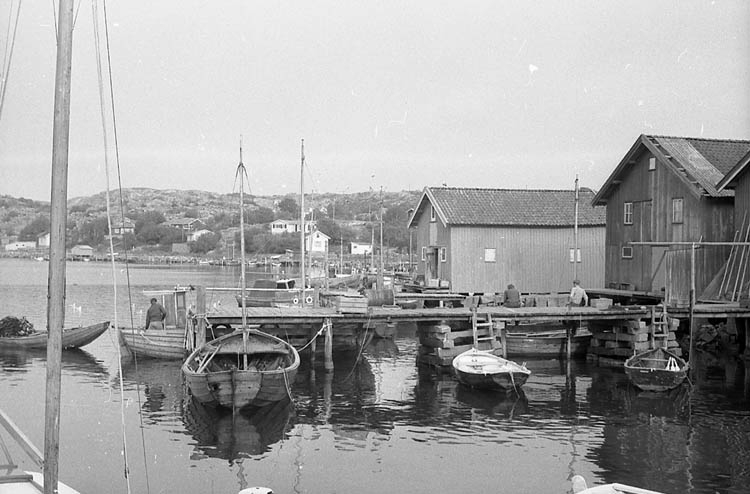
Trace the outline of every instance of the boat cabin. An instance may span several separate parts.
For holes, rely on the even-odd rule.
[[[155,298],[165,309],[167,313],[165,321],[165,327],[170,327],[185,328],[187,324],[187,314],[188,308],[187,293],[193,289],[189,287],[176,287],[175,289],[169,290],[144,290],[144,294],[148,299]]]

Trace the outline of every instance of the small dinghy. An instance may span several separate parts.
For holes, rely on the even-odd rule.
[[[454,373],[458,381],[473,388],[484,389],[496,389],[507,390],[520,387],[524,384],[531,373],[525,366],[495,355],[488,351],[483,351],[473,348],[456,356],[452,363]]]
[[[288,397],[300,364],[299,354],[292,345],[281,339],[258,330],[245,328],[211,341],[195,350],[187,359],[181,368],[192,396],[203,404],[238,409],[250,406],[264,406]]]
[[[680,357],[674,353],[664,348],[655,348],[637,354],[629,358],[624,364],[625,371],[630,381],[639,388],[646,391],[666,391],[677,387],[684,381],[687,375],[689,365]]]

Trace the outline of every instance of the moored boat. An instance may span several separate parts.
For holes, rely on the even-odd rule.
[[[639,353],[629,358],[624,364],[625,372],[631,382],[640,389],[647,391],[665,391],[676,388],[686,379],[689,366],[687,362],[675,353],[660,347]]]
[[[78,348],[86,345],[92,342],[107,330],[111,323],[107,321],[93,325],[70,328],[64,328],[62,334],[62,349]],[[45,330],[24,336],[4,337],[0,337],[0,350],[7,349],[45,349],[47,346],[48,334]]]
[[[255,281],[252,288],[247,288],[243,291],[244,295],[244,307],[293,307],[305,303],[309,305],[313,303],[313,290],[302,290],[295,287],[296,281],[292,279],[268,280],[270,279],[260,279]],[[235,298],[239,307],[243,307],[243,298],[242,294],[237,294]]]
[[[663,494],[659,492],[619,483],[612,483],[588,487],[584,478],[580,475],[576,475],[571,478],[572,486],[572,490],[574,494]]]
[[[244,328],[211,341],[195,350],[186,360],[182,367],[182,371],[189,389],[193,397],[204,404],[237,409],[249,406],[262,406],[285,399],[289,394],[289,389],[296,376],[300,362],[299,354],[293,346],[281,339],[255,329]]]
[[[496,389],[507,390],[520,387],[525,383],[531,373],[524,365],[499,357],[488,351],[483,351],[472,348],[455,357],[452,362],[453,371],[458,381],[470,387],[482,389]]]
[[[507,356],[541,357],[558,357],[567,355],[567,330],[563,328],[551,330],[532,332],[524,332],[516,329],[523,326],[512,326],[506,334]],[[581,328],[571,337],[571,356],[585,356],[591,340],[592,335],[588,330]]]

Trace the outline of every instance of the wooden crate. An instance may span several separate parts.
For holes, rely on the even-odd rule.
[[[338,312],[343,313],[349,313],[366,314],[368,309],[368,301],[366,297],[362,296],[356,296],[338,295],[332,299],[332,303]]]

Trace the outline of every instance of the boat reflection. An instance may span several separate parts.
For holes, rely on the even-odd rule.
[[[185,393],[180,367],[173,361],[152,359],[130,359],[123,363],[123,373],[125,390],[139,390],[140,407],[144,421],[151,424],[163,424],[166,428],[172,423],[178,421],[183,412],[183,404]]]
[[[520,414],[528,413],[529,409],[529,403],[523,389],[515,389],[508,392],[500,392],[474,389],[458,384],[455,389],[455,398],[461,403],[471,408],[473,412],[489,416],[500,417],[504,417],[511,419]]]
[[[191,459],[218,458],[233,462],[240,459],[260,455],[270,450],[270,446],[284,438],[291,428],[295,413],[294,406],[289,398],[260,408],[245,408],[234,413],[228,409],[204,405],[191,397],[186,397],[182,420],[187,431],[195,439],[194,450]]]
[[[70,372],[80,375],[90,375],[96,379],[103,375],[108,374],[106,366],[99,360],[91,354],[82,349],[76,348],[66,350],[62,352],[62,368],[63,372]],[[0,354],[0,368],[4,371],[24,372],[30,369],[36,361],[46,362],[46,349],[4,349]]]

